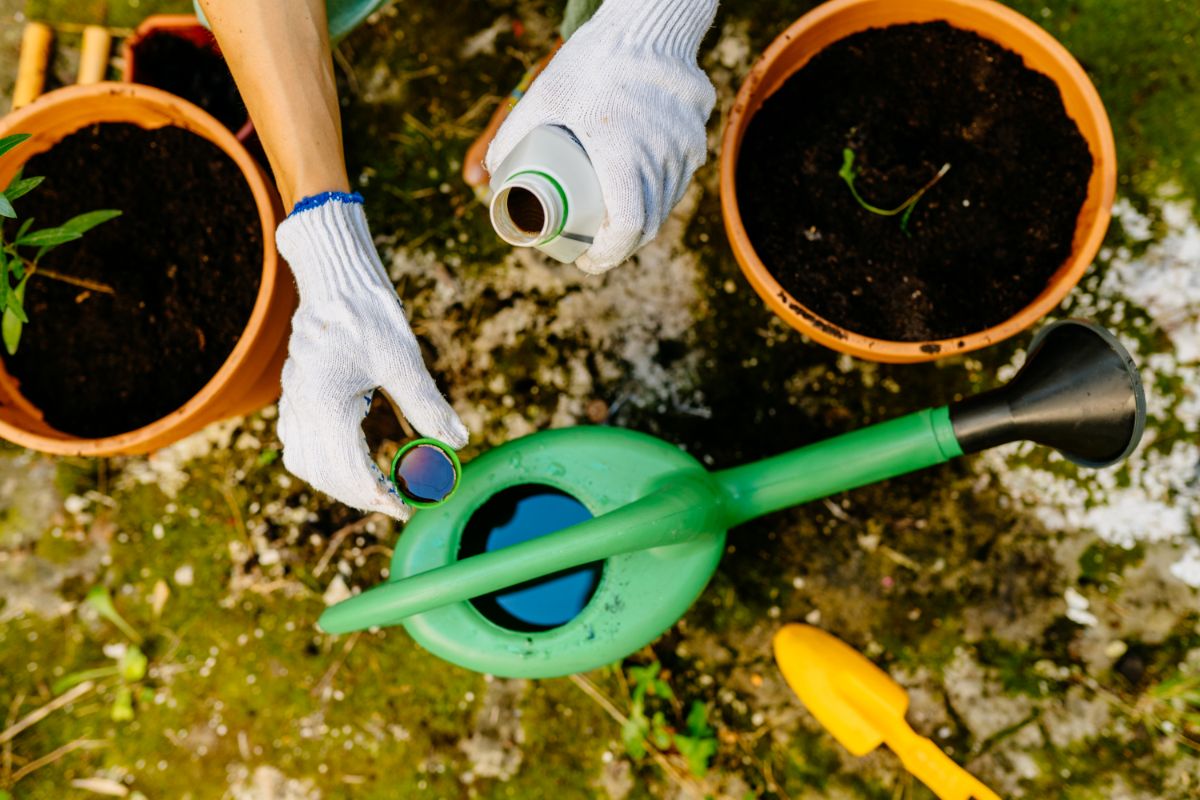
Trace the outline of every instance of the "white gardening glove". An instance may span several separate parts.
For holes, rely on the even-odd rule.
[[[498,132],[487,153],[486,166],[491,174],[532,129],[542,125],[559,125],[571,131],[581,141],[595,169],[602,190],[607,215],[590,248],[575,264],[588,273],[601,273],[623,262],[642,246],[652,240],[707,156],[705,124],[715,102],[715,89],[697,63],[698,45],[713,21],[718,0],[606,0],[592,18],[572,35],[526,92]]]
[[[404,520],[411,512],[370,457],[362,427],[375,388],[382,388],[398,405],[414,429],[459,449],[468,441],[467,429],[439,391],[423,362],[419,346],[407,322],[401,302],[379,258],[369,232],[360,196],[330,193],[304,199],[276,231],[276,244],[295,275],[301,301],[293,319],[288,358],[283,368],[278,433],[283,445],[283,463],[290,472],[345,504],[366,511],[379,511]]]

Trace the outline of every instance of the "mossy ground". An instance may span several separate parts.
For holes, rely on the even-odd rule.
[[[153,459],[56,460],[0,449],[0,730],[48,702],[63,676],[113,663],[114,647],[134,644],[82,602],[93,586],[107,587],[119,612],[138,632],[151,669],[133,687],[134,719],[115,723],[110,713],[121,679],[102,679],[79,700],[0,745],[0,786],[20,799],[89,797],[97,778],[149,798],[438,797],[929,797],[886,751],[853,759],[823,732],[785,687],[771,660],[770,635],[783,622],[809,619],[862,649],[904,683],[913,697],[909,720],[1005,796],[1183,798],[1199,793],[1200,601],[1167,570],[1187,540],[1114,545],[1083,529],[1051,525],[1004,489],[990,462],[963,461],[770,516],[736,530],[714,581],[680,624],[628,662],[574,680],[494,681],[436,660],[395,628],[346,637],[328,637],[314,628],[331,583],[363,588],[380,581],[397,530],[384,519],[364,520],[287,478],[269,412],[216,429]],[[595,282],[506,249],[493,236],[481,207],[457,177],[464,152],[491,109],[551,41],[559,9],[552,0],[409,0],[382,12],[341,44],[338,61],[351,174],[367,197],[372,225],[440,379],[473,426],[468,458],[516,433],[595,417],[660,435],[720,468],[992,386],[1024,341],[932,365],[899,367],[851,362],[807,342],[766,311],[743,279],[725,243],[711,159],[657,250]],[[1163,186],[1200,197],[1199,7],[1183,0],[1019,0],[1012,5],[1047,27],[1082,61],[1104,98],[1118,139],[1122,197],[1151,216]],[[691,777],[678,754],[632,759],[625,753],[620,724],[595,697],[629,713],[629,666],[658,660],[678,701],[653,700],[678,727],[691,700],[708,703],[719,750],[706,776]],[[721,94],[713,132],[755,53],[813,2],[728,1],[702,57]],[[187,10],[179,0],[29,0],[28,18],[130,27],[149,12]],[[1064,310],[1095,311],[1148,354],[1170,352],[1170,340],[1146,313],[1101,304],[1104,259]],[[1166,452],[1196,433],[1174,417],[1189,388],[1167,374],[1159,388],[1153,449]],[[385,449],[403,433],[383,408],[371,418],[370,439]],[[668,270],[691,280],[674,294],[641,289],[648,274]],[[1090,598],[1094,625],[1067,611],[1068,587]],[[11,784],[24,767],[72,742],[76,748]],[[72,33],[61,36],[57,80],[68,81]],[[1033,455],[1030,463],[1069,478],[1074,468]],[[1115,224],[1109,249],[1126,246],[1127,233]],[[18,506],[13,492],[50,501]]]

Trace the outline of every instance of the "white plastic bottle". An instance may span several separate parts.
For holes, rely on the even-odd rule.
[[[570,131],[558,126],[540,126],[532,131],[516,146],[491,177],[490,217],[494,228],[501,238],[514,246],[531,246],[564,263],[573,262],[588,250],[605,217],[602,191],[584,148]]]

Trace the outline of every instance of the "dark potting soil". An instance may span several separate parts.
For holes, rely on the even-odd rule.
[[[99,209],[119,209],[123,214],[49,253],[40,264],[47,269],[111,286],[111,295],[36,275],[27,284],[25,306],[29,318],[15,356],[4,355],[5,369],[19,381],[21,393],[44,412],[47,423],[65,432],[94,438],[139,428],[177,409],[207,383],[230,354],[251,314],[260,283],[263,248],[261,223],[253,196],[237,165],[212,143],[183,129],[166,127],[151,132],[129,124],[100,124],[80,130],[26,164],[23,174],[46,176],[42,185],[15,203],[20,218],[36,218],[35,228],[57,225],[78,214]]]
[[[1066,112],[1053,80],[1026,67],[1021,57],[973,33],[937,22],[873,29],[845,38],[819,53],[766,101],[746,129],[737,172],[738,199],[746,230],[763,263],[794,298],[830,322],[856,333],[889,340],[916,341],[951,338],[982,330],[1010,318],[1038,295],[1069,255],[1078,213],[1085,199],[1093,161],[1086,142]],[[865,201],[884,210],[898,207],[949,163],[950,170],[918,202],[904,231],[899,216],[880,216],[861,207],[840,175],[845,147],[855,152],[856,188]]]
[[[136,82],[162,89],[190,101],[207,111],[235,133],[244,126],[248,118],[248,113],[229,69],[223,57],[210,49],[178,35],[163,32],[149,35],[137,44],[136,59]]]

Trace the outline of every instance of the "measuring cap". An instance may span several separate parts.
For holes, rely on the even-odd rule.
[[[457,488],[462,469],[458,456],[449,445],[431,438],[420,438],[405,444],[397,453],[393,460],[390,475],[391,481],[407,503],[417,508],[430,508],[438,506],[450,498]]]

